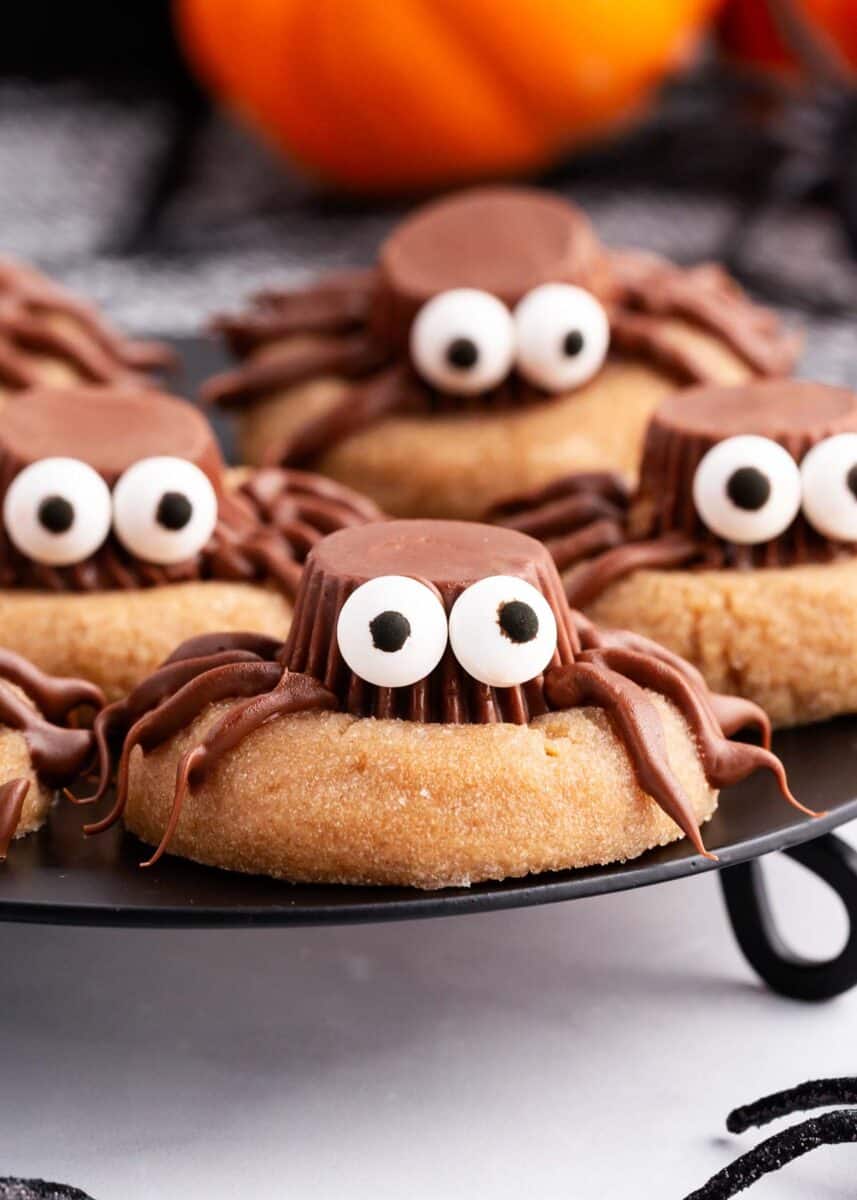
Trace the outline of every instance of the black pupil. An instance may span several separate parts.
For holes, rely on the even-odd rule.
[[[513,600],[502,604],[498,611],[498,622],[502,631],[512,642],[520,644],[531,641],[537,636],[539,629],[539,623],[537,614],[529,604],[517,600]]]
[[[391,653],[399,651],[404,645],[411,633],[411,625],[405,616],[400,612],[389,610],[379,614],[370,621],[369,627],[374,647],[384,652]]]
[[[465,337],[459,337],[450,342],[446,350],[446,356],[448,364],[457,369],[470,369],[477,363],[479,356],[478,347],[472,339]]]
[[[156,513],[156,521],[164,528],[171,531],[177,531],[183,529],[191,519],[193,512],[192,504],[185,494],[177,492],[166,492],[160,499]]]
[[[768,477],[761,471],[754,467],[742,467],[733,472],[726,485],[726,491],[729,498],[738,508],[748,511],[756,511],[762,508],[769,499],[771,492],[771,486]]]
[[[849,489],[853,496],[857,499],[857,464],[855,464],[849,470],[846,477],[846,482]]]
[[[57,535],[67,532],[74,523],[75,512],[72,504],[62,496],[54,495],[44,499],[38,507],[38,518],[43,527],[49,532]]]
[[[568,332],[563,339],[563,351],[566,356],[571,357],[575,357],[580,353],[584,346],[584,339],[583,335],[579,330],[575,329]]]

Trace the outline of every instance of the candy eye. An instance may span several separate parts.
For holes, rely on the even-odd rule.
[[[801,492],[800,474],[797,465],[785,449],[770,439],[753,435],[742,435],[727,439],[711,448],[699,463],[693,480],[693,499],[701,520],[715,534],[729,542],[752,545],[775,539],[792,523],[800,507]]]
[[[492,576],[473,584],[460,595],[453,606],[449,620],[450,645],[456,658],[465,671],[479,681],[497,687],[508,687],[528,681],[541,674],[553,657],[557,641],[557,629],[553,612],[541,593],[523,579],[510,576]]]
[[[368,581],[357,588],[347,599],[340,612],[337,624],[337,640],[342,657],[355,675],[369,683],[382,687],[405,687],[416,683],[431,673],[443,657],[448,637],[447,619],[443,605],[434,592],[413,578],[398,576],[381,576]]]
[[[454,394],[473,395],[493,388],[505,379],[511,368],[514,355],[514,326],[511,314],[502,302],[490,294],[474,289],[462,288],[448,291],[435,296],[420,309],[411,327],[410,350],[413,364],[422,377],[441,391]]]
[[[35,562],[56,566],[70,565],[87,559],[102,545],[109,533],[111,518],[110,492],[102,477],[86,463],[72,458],[55,457],[40,460],[29,465],[14,478],[7,491],[3,507],[3,520],[8,537],[19,551]]]
[[[191,462],[179,458],[160,456],[139,461],[124,472],[113,490],[113,519],[116,536],[130,553],[143,561],[167,565],[185,561],[195,556],[207,543],[216,525],[218,505],[213,487],[207,476]]]
[[[825,537],[839,541],[857,541],[857,433],[843,433],[831,437],[812,447],[803,460],[800,471],[803,491],[803,511],[810,524]]]
[[[594,376],[603,364],[608,349],[610,336],[609,322],[604,308],[590,293],[578,287],[562,284],[546,284],[531,291],[517,305],[514,315],[517,337],[517,364],[521,374],[537,387],[556,393],[580,386]]]

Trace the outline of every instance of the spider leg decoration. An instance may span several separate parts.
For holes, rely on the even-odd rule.
[[[99,688],[82,680],[51,677],[10,651],[0,650],[0,723],[21,733],[26,740],[35,770],[48,784],[59,785],[74,777],[90,759],[94,746],[93,733],[88,730],[61,726],[74,710],[82,706],[103,707],[104,697]],[[29,788],[27,779],[11,779],[0,787],[0,862],[5,858],[19,821]]]
[[[751,702],[719,697],[700,686],[701,676],[693,667],[647,639],[631,634],[600,630],[580,614],[575,614],[575,623],[582,650],[573,663],[547,669],[544,688],[551,703],[561,708],[593,702],[604,708],[619,731],[633,759],[640,784],[676,822],[702,856],[715,859],[704,847],[695,817],[669,764],[661,719],[645,690],[649,688],[667,697],[678,708],[693,733],[709,781],[714,787],[726,787],[746,777],[755,768],[771,770],[785,799],[805,815],[819,815],[800,804],[790,792],[782,763],[769,751],[770,725],[763,711]],[[730,741],[719,719],[722,713],[732,732],[751,724],[762,732],[763,746]]]
[[[94,731],[98,750],[99,782],[95,793],[81,802],[94,802],[104,797],[110,782],[113,754],[111,743],[122,737],[122,748],[117,771],[115,804],[106,817],[85,827],[87,835],[103,832],[119,820],[127,804],[131,755],[138,745],[144,753],[180,731],[212,703],[229,699],[238,701],[208,730],[202,741],[183,755],[178,765],[171,814],[157,849],[141,866],[153,866],[165,852],[177,826],[187,792],[204,780],[225,754],[250,733],[277,715],[339,707],[336,697],[312,677],[284,669],[275,656],[281,644],[258,634],[230,635],[228,650],[216,635],[203,635],[183,643],[159,670],[128,697],[108,707],[97,717]]]
[[[0,377],[15,387],[26,387],[40,382],[41,372],[29,355],[43,353],[72,364],[84,379],[93,383],[106,383],[125,378],[139,383],[139,372],[172,367],[176,362],[174,352],[163,344],[134,341],[108,328],[94,309],[25,265],[0,259]]]
[[[387,362],[389,355],[370,336],[368,324],[375,279],[374,272],[355,272],[326,280],[305,291],[260,293],[253,300],[248,314],[217,319],[214,328],[223,334],[233,351],[241,356],[262,348],[261,357],[210,379],[200,391],[203,402],[227,407],[238,406],[270,390],[293,386],[325,374],[341,375],[348,379],[358,379]],[[282,339],[311,336],[312,343],[280,344]]]
[[[630,492],[621,477],[611,473],[582,473],[565,476],[530,496],[516,497],[493,508],[487,518],[491,522],[526,533],[544,542],[562,577],[568,601],[573,608],[585,607],[612,583],[639,569],[664,568],[688,564],[700,556],[700,548],[694,540],[681,532],[668,532],[652,539],[636,541],[629,535]]]
[[[266,455],[268,465],[282,464],[288,468],[308,463],[326,448],[392,415],[413,411],[417,408],[412,387],[404,386],[411,372],[405,367],[391,367],[381,373],[354,385],[333,407],[303,423],[289,439],[271,447]]]
[[[835,1111],[812,1117],[768,1138],[736,1160],[684,1200],[725,1200],[748,1188],[764,1176],[778,1170],[798,1158],[820,1147],[857,1142],[857,1107],[844,1107]],[[806,1082],[795,1088],[768,1096],[730,1113],[726,1123],[729,1132],[740,1133],[752,1127],[760,1127],[784,1116],[831,1105],[857,1105],[857,1078],[843,1077]]]

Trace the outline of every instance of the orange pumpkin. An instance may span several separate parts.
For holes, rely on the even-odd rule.
[[[798,63],[780,35],[771,12],[771,0],[730,0],[723,13],[720,30],[722,44],[730,57],[767,69],[795,72]],[[857,7],[854,0],[790,0],[794,7],[810,28],[837,47],[844,61],[857,69]]]
[[[686,61],[697,34],[720,0],[209,0],[176,0],[179,30],[190,59],[209,86],[288,153],[326,180],[360,191],[411,189],[529,170],[545,165],[570,145],[593,136],[638,109],[667,72]]]

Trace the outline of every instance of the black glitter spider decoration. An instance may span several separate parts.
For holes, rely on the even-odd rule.
[[[745,1190],[764,1176],[776,1172],[796,1159],[821,1147],[857,1142],[857,1077],[840,1077],[806,1082],[794,1088],[769,1095],[749,1105],[737,1108],[727,1116],[726,1127],[730,1133],[739,1134],[789,1115],[834,1105],[841,1106],[834,1111],[811,1117],[767,1138],[714,1176],[702,1187],[687,1196],[684,1200],[725,1200]]]

